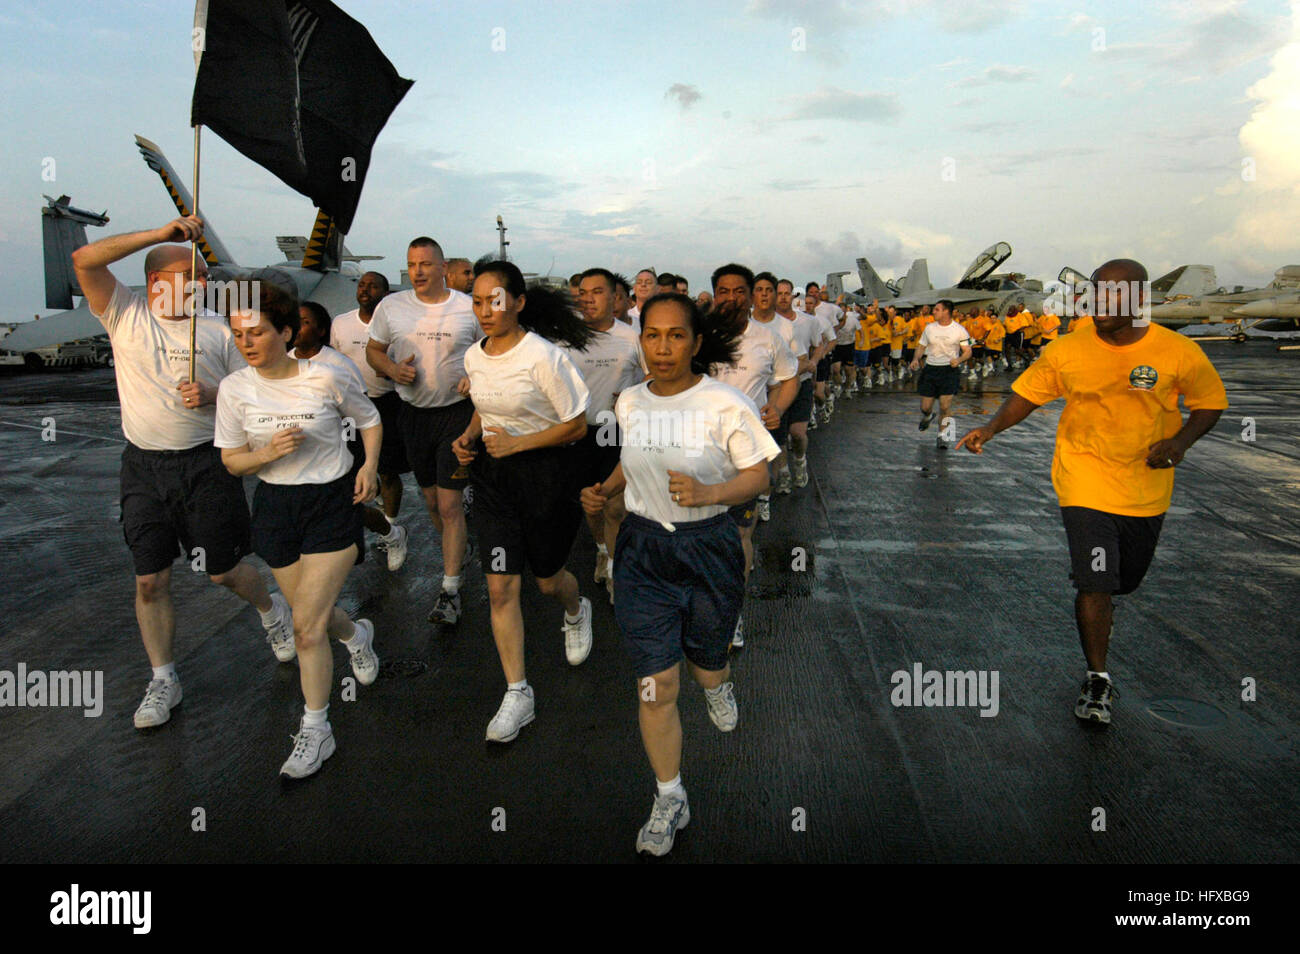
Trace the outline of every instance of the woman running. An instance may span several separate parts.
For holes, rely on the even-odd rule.
[[[580,596],[576,578],[564,567],[583,516],[572,483],[576,453],[568,446],[584,437],[589,394],[574,364],[556,343],[581,350],[593,334],[565,297],[542,287],[527,288],[516,265],[499,261],[477,265],[472,293],[473,309],[485,336],[467,351],[464,363],[475,411],[467,429],[452,445],[459,462],[470,467],[480,555],[487,581],[492,629],[508,688],[487,729],[486,740],[507,743],[535,718],[534,694],[526,679],[520,580],[525,564],[533,571],[540,592],[563,603],[566,658],[575,667],[588,657],[592,643],[590,600]]]
[[[615,614],[635,664],[641,735],[658,787],[650,817],[636,839],[636,851],[662,856],[672,848],[676,831],[689,823],[690,813],[680,774],[682,732],[677,702],[683,656],[693,677],[704,689],[709,716],[720,731],[730,732],[738,723],[738,709],[729,675],[728,651],[744,597],[745,558],[739,531],[727,510],[764,492],[769,484],[767,463],[780,452],[749,397],[706,374],[711,366],[735,361],[743,328],[728,322],[706,320],[689,297],[674,293],[654,296],[643,307],[641,341],[651,380],[623,391],[614,408],[623,439],[620,463],[608,480],[582,490],[583,508],[592,513],[622,491],[628,515],[619,532],[614,562]]]
[[[334,667],[329,637],[340,639],[348,648],[356,680],[367,686],[375,680],[380,665],[373,649],[373,625],[367,619],[354,622],[335,604],[350,568],[364,556],[361,504],[375,497],[382,430],[377,410],[365,394],[359,376],[329,362],[291,358],[287,352],[297,333],[299,313],[294,293],[267,278],[249,283],[257,310],[233,308],[229,317],[235,342],[249,366],[224,378],[218,392],[215,439],[225,465],[234,476],[259,475],[251,517],[253,550],[266,561],[294,612],[294,631],[305,709],[291,755],[281,767],[281,775],[300,779],[315,773],[337,747],[327,716]],[[352,425],[359,431],[365,450],[365,464],[351,477],[353,459],[346,442]]]

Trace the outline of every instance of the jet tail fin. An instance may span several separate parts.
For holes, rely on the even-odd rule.
[[[928,263],[925,258],[914,260],[911,267],[904,277],[900,284],[900,292],[902,297],[932,290],[932,286],[928,276]]]
[[[1151,297],[1153,303],[1177,300],[1183,298],[1199,298],[1205,295],[1215,293],[1218,289],[1216,272],[1212,266],[1198,265],[1183,265],[1151,282]]]
[[[862,284],[862,289],[861,293],[864,298],[883,300],[893,297],[892,292],[865,258],[857,258],[856,263],[857,271]]]
[[[191,195],[186,189],[181,179],[157,145],[137,134],[135,140],[138,148],[147,165],[159,175],[180,215],[185,217],[194,213],[194,203]],[[198,243],[200,252],[209,266],[237,264],[217,235],[208,219],[200,213],[205,222],[204,233]]]
[[[824,290],[826,293],[826,298],[831,301],[836,301],[844,292],[842,277],[849,273],[846,271],[840,271],[827,273]]]
[[[341,260],[342,248],[342,234],[338,232],[332,217],[318,208],[317,216],[301,260],[301,268],[324,272],[329,268],[338,266]]]
[[[107,212],[97,213],[72,207],[69,196],[63,195],[56,199],[46,196],[47,204],[41,209],[45,283],[47,308],[71,310],[73,306],[73,296],[83,296],[71,263],[71,255],[78,248],[87,244],[85,225],[104,226],[109,220]]]

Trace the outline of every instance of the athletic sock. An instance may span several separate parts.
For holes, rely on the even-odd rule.
[[[526,679],[513,683],[508,683],[508,691],[524,691],[528,689],[528,683]]]
[[[276,622],[279,618],[279,614],[277,613],[276,606],[273,601],[271,609],[265,612],[258,610],[261,621],[264,627],[268,627]]]
[[[1097,677],[1105,678],[1109,682],[1110,678],[1108,671],[1095,672],[1097,671],[1088,670],[1088,678]]]
[[[177,676],[174,662],[158,667],[153,667],[153,679],[162,679],[172,681],[177,681]]]
[[[361,635],[361,630],[354,625],[354,635],[348,639],[341,639],[339,640],[341,644],[351,650],[355,641],[358,647],[362,644],[359,642]]]
[[[302,722],[303,727],[327,727],[329,723],[327,718],[329,706],[328,702],[324,707],[318,710],[312,710],[310,707],[304,706],[304,716]]]
[[[656,779],[656,782],[659,795],[667,795],[671,793],[679,793],[684,794],[684,788],[682,784],[680,773],[678,773],[673,779],[667,782],[663,782]]]
[[[459,575],[455,576],[444,575],[442,585],[442,590],[452,595],[457,595],[461,579]]]
[[[710,698],[715,699],[721,696],[724,690],[725,684],[724,684],[712,689],[704,689],[705,694]]]
[[[385,519],[389,522],[389,530],[387,534],[380,535],[380,539],[387,543],[395,542],[396,532],[396,525],[393,520],[385,515]]]
[[[564,619],[566,624],[575,624],[581,621],[582,617],[581,605],[579,612],[576,616],[571,616],[566,610],[564,614]]]
[[[598,553],[608,556],[608,551],[606,543],[598,543],[597,546]]]

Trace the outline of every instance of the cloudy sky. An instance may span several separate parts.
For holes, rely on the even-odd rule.
[[[1300,260],[1300,0],[1065,3],[986,0],[977,6],[922,0],[741,0],[693,3],[340,0],[339,5],[366,25],[402,74],[417,81],[380,136],[349,247],[387,257],[380,266],[395,278],[411,235],[432,233],[450,253],[475,256],[495,249],[495,215],[505,216],[515,260],[527,269],[564,275],[595,263],[630,272],[645,265],[684,273],[697,288],[716,264],[735,259],[806,282],[867,256],[884,278],[903,273],[913,258],[926,257],[935,284],[948,284],[984,246],[1004,239],[1016,250],[1007,267],[1049,280],[1066,263],[1087,271],[1108,256],[1134,255],[1157,275],[1183,262],[1214,264],[1222,284],[1264,284],[1278,266]],[[113,222],[91,237],[161,224],[175,214],[166,193],[133,148],[133,132],[157,141],[180,170],[190,169],[191,5],[183,1],[0,3],[0,138],[0,275],[6,291],[2,321],[43,312],[40,195],[68,193],[76,206],[108,210]],[[313,206],[209,134],[203,148],[202,206],[229,249],[245,265],[274,261],[276,234],[307,234]]]

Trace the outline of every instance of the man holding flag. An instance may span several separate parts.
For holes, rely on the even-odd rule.
[[[105,238],[77,249],[72,256],[75,273],[92,314],[104,325],[113,347],[123,431],[128,441],[121,467],[121,520],[136,572],[136,616],[154,674],[133,720],[140,729],[163,725],[182,696],[174,661],[175,613],[170,594],[171,568],[177,555],[257,608],[276,658],[287,662],[295,657],[292,619],[287,602],[279,593],[270,595],[256,570],[241,559],[249,550],[249,513],[241,481],[229,474],[213,444],[216,394],[221,378],[246,365],[223,319],[197,310],[206,279],[206,266],[200,257],[197,272],[190,274],[191,248],[166,242],[196,241],[202,233],[202,221],[190,215],[156,229]],[[109,271],[109,264],[145,249],[146,295],[132,292]],[[190,321],[187,308],[193,311],[194,380],[190,381]]]

